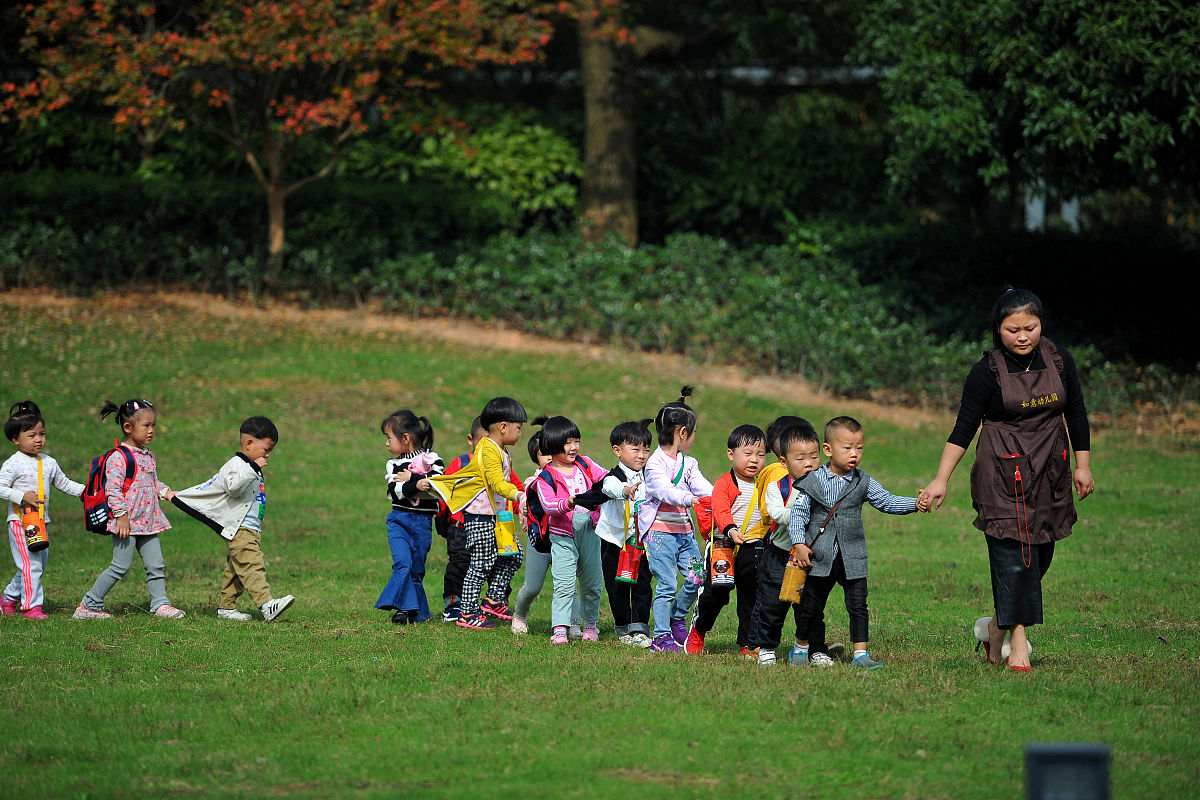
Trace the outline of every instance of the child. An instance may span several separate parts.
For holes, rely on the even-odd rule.
[[[639,529],[643,531],[648,563],[657,582],[654,597],[654,637],[651,650],[679,652],[688,634],[685,619],[695,599],[703,567],[688,509],[700,498],[712,496],[713,487],[700,471],[697,461],[686,454],[694,442],[697,417],[685,400],[692,394],[692,386],[683,386],[680,399],[663,405],[655,419],[659,445],[645,464],[646,496],[638,515]],[[677,590],[677,572],[686,578]]]
[[[586,493],[575,497],[576,505],[600,508],[600,517],[596,524],[596,533],[600,539],[602,571],[616,633],[620,643],[640,647],[650,647],[652,642],[649,625],[653,591],[651,570],[646,564],[639,567],[636,584],[616,580],[621,551],[631,538],[635,544],[641,544],[638,526],[638,511],[646,496],[643,469],[651,451],[650,418],[637,421],[622,422],[610,432],[610,444],[619,462],[598,485]]]
[[[271,420],[261,415],[245,419],[239,430],[239,450],[208,481],[166,496],[179,508],[219,533],[227,541],[227,561],[217,614],[218,620],[249,621],[252,615],[235,610],[237,597],[245,590],[260,610],[265,621],[270,622],[280,616],[296,599],[291,595],[273,598],[266,579],[264,556],[261,549],[262,524],[267,506],[264,469],[279,439],[277,428]]]
[[[803,532],[803,545],[794,557],[799,566],[811,566],[800,605],[798,628],[798,647],[816,666],[832,665],[822,638],[815,637],[811,623],[822,613],[834,583],[842,586],[850,622],[850,632],[854,650],[852,664],[860,669],[873,670],[883,666],[868,655],[867,554],[861,509],[864,502],[885,513],[901,515],[918,511],[918,498],[892,495],[858,466],[862,459],[864,436],[861,425],[851,417],[839,416],[829,421],[825,427],[822,451],[829,461],[797,482],[793,488],[802,492],[792,507],[789,528],[794,537]],[[808,644],[813,638],[817,643],[808,654]]]
[[[542,517],[538,522],[544,536],[548,537],[551,549],[551,570],[554,588],[552,607],[552,644],[567,644],[577,577],[579,585],[582,641],[598,642],[599,606],[603,583],[599,543],[591,513],[575,503],[575,496],[588,491],[597,482],[603,480],[607,472],[580,453],[580,433],[578,427],[566,417],[556,416],[546,420],[541,431],[540,450],[551,458],[549,465],[540,472],[532,485]]]
[[[819,437],[812,425],[796,416],[800,423],[776,432],[770,444],[781,457],[778,465],[785,473],[777,480],[767,483],[765,490],[765,509],[773,524],[759,559],[757,596],[752,619],[752,646],[758,650],[758,663],[765,666],[775,664],[782,628],[790,604],[778,599],[785,571],[789,562],[799,566],[801,556],[807,555],[803,531],[792,534],[788,524],[795,499],[804,493],[794,490],[795,483],[818,467],[820,462]],[[813,621],[813,637],[824,641],[823,616]]]
[[[507,604],[510,582],[522,560],[520,552],[512,556],[498,557],[496,539],[496,516],[506,500],[518,502],[521,517],[525,512],[525,492],[512,483],[511,460],[507,448],[517,442],[527,417],[525,409],[514,399],[502,396],[491,399],[480,414],[480,422],[487,432],[477,445],[471,463],[453,475],[433,476],[430,486],[446,503],[451,513],[463,511],[470,563],[463,582],[460,617],[454,624],[471,629],[493,628],[488,615],[507,620],[513,618]],[[485,580],[493,592],[498,589],[505,592],[500,600],[486,598],[486,606],[479,601]]]
[[[456,622],[461,615],[460,597],[463,583],[470,562],[462,511],[452,514],[442,502],[435,523],[438,533],[446,539],[447,562],[443,583],[443,622]],[[472,421],[470,431],[466,438],[469,451],[452,460],[446,467],[443,474],[448,475],[458,472],[469,463],[476,446],[486,433],[477,415]]]
[[[523,564],[525,568],[523,585],[519,591],[513,608],[512,631],[513,635],[523,635],[528,633],[528,614],[533,601],[540,593],[551,564],[550,544],[549,540],[540,538],[537,525],[524,520],[530,546]],[[535,472],[527,483],[531,486],[536,479],[537,474],[550,463],[551,457],[543,453],[540,447],[542,432],[539,430],[530,437],[527,443],[528,454],[535,467]],[[540,416],[533,420],[532,425],[542,426],[547,420],[546,416]]]
[[[104,610],[104,598],[117,582],[125,576],[132,565],[135,549],[142,559],[151,600],[150,612],[159,618],[183,619],[185,612],[171,605],[165,590],[165,566],[158,534],[171,528],[159,504],[171,490],[158,480],[155,457],[148,447],[155,435],[156,411],[151,403],[140,399],[132,399],[119,406],[107,401],[100,411],[100,419],[115,413],[115,421],[124,434],[123,447],[115,447],[107,457],[105,467],[105,491],[110,512],[107,530],[112,534],[113,556],[110,565],[99,575],[91,589],[83,597],[73,615],[74,619],[107,619],[112,615]],[[124,488],[127,472],[127,454],[132,457],[136,468],[128,491]]]
[[[8,522],[10,550],[18,571],[3,592],[0,609],[4,615],[15,615],[20,609],[28,619],[47,619],[43,610],[44,596],[41,578],[47,562],[47,548],[30,553],[21,520],[23,508],[38,509],[47,527],[51,521],[48,513],[49,487],[53,486],[63,493],[76,497],[82,496],[85,486],[68,479],[54,459],[42,453],[46,439],[45,425],[38,406],[30,400],[12,404],[9,418],[5,424],[5,436],[17,447],[17,451],[0,466],[0,496],[8,501]]]
[[[388,541],[393,563],[392,573],[376,604],[376,608],[394,611],[390,621],[400,625],[427,621],[431,615],[423,585],[426,559],[432,542],[432,520],[439,510],[439,503],[435,498],[419,495],[429,489],[429,476],[443,474],[443,461],[433,449],[434,435],[428,417],[417,417],[410,409],[399,409],[381,422],[387,448],[392,457],[386,464],[387,495],[393,506],[387,518]]]
[[[756,659],[751,643],[751,621],[757,589],[757,563],[769,521],[761,512],[761,487],[755,481],[766,460],[765,433],[755,425],[740,425],[732,431],[727,442],[727,456],[732,464],[731,470],[720,477],[714,484],[711,507],[714,523],[712,538],[722,535],[731,539],[736,547],[733,568],[735,585],[713,585],[711,578],[711,540],[702,587],[699,592],[693,624],[685,643],[685,651],[697,655],[703,651],[705,635],[711,630],[721,609],[728,603],[731,593],[736,589],[738,622],[737,639],[741,656]]]

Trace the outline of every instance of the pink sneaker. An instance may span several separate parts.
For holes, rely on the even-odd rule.
[[[42,606],[35,606],[24,612],[23,616],[28,619],[44,619],[48,618],[48,615],[44,613]]]
[[[19,601],[10,600],[6,598],[0,601],[0,614],[7,616],[11,615],[15,615],[19,613]]]
[[[157,608],[154,612],[154,616],[161,618],[178,619],[182,618],[186,616],[185,612],[167,603]]]
[[[555,628],[550,640],[552,644],[567,644],[569,641],[567,630],[563,625]]]
[[[97,611],[93,610],[80,603],[73,614],[73,618],[78,620],[87,619],[110,619],[113,615],[103,610]]]
[[[599,640],[598,628],[596,626],[588,625],[582,629],[582,641],[587,642],[598,642]]]

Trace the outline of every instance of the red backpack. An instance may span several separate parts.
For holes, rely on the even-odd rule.
[[[122,488],[122,492],[127,492],[133,481],[136,474],[136,462],[132,450],[114,440],[114,448],[104,454],[93,459],[89,473],[88,481],[82,497],[84,507],[85,529],[95,533],[108,535],[107,524],[111,517],[111,512],[105,490],[106,464],[109,457],[119,449],[124,454],[126,461],[126,473]]]

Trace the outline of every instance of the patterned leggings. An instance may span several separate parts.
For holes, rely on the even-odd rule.
[[[466,616],[480,613],[480,600],[483,584],[487,583],[494,600],[507,603],[513,577],[522,563],[522,555],[498,556],[495,537],[495,516],[464,514],[467,547],[470,557],[470,564],[464,577],[460,601],[462,614]]]

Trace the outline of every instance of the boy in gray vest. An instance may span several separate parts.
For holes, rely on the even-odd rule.
[[[822,453],[829,459],[825,464],[794,484],[802,493],[792,506],[789,528],[792,532],[804,531],[802,543],[811,551],[811,567],[799,608],[798,631],[807,631],[814,620],[821,618],[830,592],[836,583],[843,588],[845,604],[850,620],[850,634],[854,649],[852,663],[860,669],[873,670],[883,666],[868,655],[867,551],[861,510],[865,502],[882,512],[900,515],[929,509],[924,497],[903,497],[890,494],[874,479],[857,467],[862,461],[864,437],[861,425],[851,417],[839,416],[825,425]],[[833,663],[820,637],[806,655],[814,666],[829,666]],[[808,650],[808,637],[798,637],[798,649]]]

